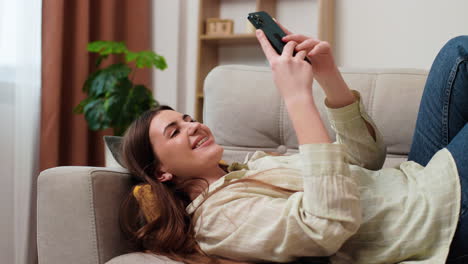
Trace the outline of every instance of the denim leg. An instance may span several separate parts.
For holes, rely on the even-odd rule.
[[[416,126],[408,159],[425,166],[437,151],[447,146],[450,141],[466,123],[468,118],[468,74],[467,70],[468,52],[468,36],[461,36],[450,40],[440,51],[433,63],[427,79],[420,105]]]
[[[460,182],[462,187],[461,194],[461,207],[460,216],[456,232],[453,239],[450,250],[447,263],[454,264],[463,264],[468,263],[468,241],[467,243],[468,235],[468,153],[468,124],[466,124],[452,140],[447,147],[447,148],[451,153],[455,160],[460,176]]]
[[[436,152],[446,146],[455,160],[459,174],[462,191],[462,205],[460,217],[455,236],[452,243],[447,263],[468,263],[468,219],[466,211],[468,204],[468,127],[468,119],[468,36],[460,36],[449,41],[441,50],[437,56],[430,70],[422,98],[412,144],[408,159],[425,166]]]

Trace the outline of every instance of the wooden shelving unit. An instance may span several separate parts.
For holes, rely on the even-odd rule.
[[[220,36],[205,35],[205,21],[209,18],[218,18],[220,15],[220,0],[200,0],[198,33],[199,37],[197,61],[197,75],[195,111],[195,118],[200,121],[204,120],[202,114],[203,110],[203,83],[205,78],[211,69],[218,65],[218,47],[225,45],[233,45],[258,44],[255,34],[236,34]],[[314,0],[318,1],[319,23],[319,39],[329,41],[333,47],[334,23],[334,0]],[[251,0],[256,2],[256,11],[265,11],[274,17],[276,16],[276,0]]]
[[[252,44],[257,43],[257,40],[255,34],[232,34],[234,35],[220,36],[201,35],[200,40],[206,45],[229,45],[248,44]]]

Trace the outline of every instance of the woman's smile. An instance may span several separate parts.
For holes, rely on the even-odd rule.
[[[212,138],[206,137],[205,137],[200,140],[196,144],[194,149],[199,149],[207,146],[212,144],[214,142]]]

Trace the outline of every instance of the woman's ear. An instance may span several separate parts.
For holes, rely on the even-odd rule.
[[[161,182],[169,181],[172,180],[173,176],[171,173],[166,172],[162,172],[157,175],[157,180]]]

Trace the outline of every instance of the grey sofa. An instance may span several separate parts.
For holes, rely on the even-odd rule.
[[[38,178],[37,236],[39,264],[83,263],[95,264],[108,263],[112,264],[125,263],[178,263],[163,257],[139,253],[128,253],[129,246],[120,233],[117,216],[121,200],[130,190],[130,176],[124,168],[68,167],[58,167],[43,171]],[[228,161],[242,161],[247,153],[259,149],[287,154],[297,152],[297,141],[284,106],[273,84],[270,69],[262,67],[228,65],[215,68],[205,79],[205,93],[204,122],[212,129],[218,143],[225,147],[224,159]],[[361,92],[364,104],[380,129],[388,146],[388,156],[384,167],[396,166],[405,159],[409,149],[415,123],[419,102],[428,71],[412,69],[385,69],[381,70],[357,69],[341,69],[345,79],[351,88]],[[323,104],[324,95],[318,85],[314,83],[313,91],[318,106],[325,119]]]

